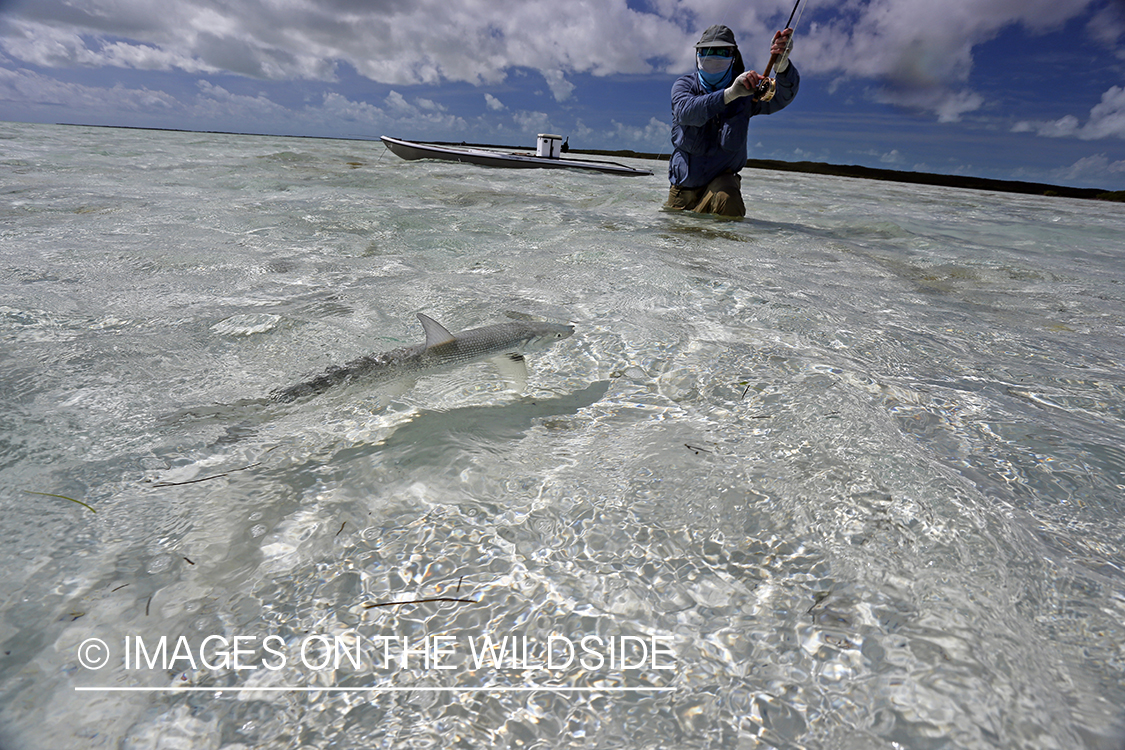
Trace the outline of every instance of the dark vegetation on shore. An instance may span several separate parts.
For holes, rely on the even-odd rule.
[[[807,161],[793,162],[759,159],[749,159],[746,166],[750,168],[865,179],[959,188],[1038,195],[1125,202],[1125,191],[1111,192],[1094,188],[1078,188],[1039,183],[1001,180],[964,176],[902,171],[867,167],[855,165],[840,165]],[[572,148],[572,153],[594,154],[617,157],[667,160],[669,156],[625,151],[578,150]]]

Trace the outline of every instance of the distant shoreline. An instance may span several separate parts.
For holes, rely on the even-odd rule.
[[[1095,188],[1079,188],[1048,184],[930,173],[912,172],[867,167],[856,165],[839,165],[809,161],[791,162],[761,159],[749,159],[746,164],[749,168],[897,182],[967,189],[1096,200],[1125,202],[1125,191],[1114,192]],[[661,156],[630,151],[608,151],[571,149],[575,153],[580,153],[667,160],[667,155]]]
[[[809,161],[789,162],[777,160],[749,159],[746,164],[748,168],[896,182],[999,192],[1106,201],[1125,202],[1125,191],[1110,191],[1094,188],[1078,188],[1049,184],[930,173],[912,172],[851,165],[839,165]],[[58,123],[59,125],[206,134],[301,138],[326,140],[378,141],[377,137],[357,137],[261,134],[227,131],[201,131],[180,129],[113,125],[83,125],[79,123]],[[668,161],[669,155],[623,150],[571,149],[571,153],[662,161]],[[475,144],[448,142],[430,142],[440,145],[525,150],[532,148],[492,144]]]

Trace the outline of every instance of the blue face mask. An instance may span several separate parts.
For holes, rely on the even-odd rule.
[[[697,59],[697,75],[700,82],[707,90],[712,92],[728,86],[732,78],[733,56],[728,57],[698,54]]]

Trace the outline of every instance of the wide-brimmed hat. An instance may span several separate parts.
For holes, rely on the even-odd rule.
[[[704,31],[699,41],[695,46],[698,50],[700,48],[717,47],[738,47],[733,32],[727,27],[723,25],[713,25]]]

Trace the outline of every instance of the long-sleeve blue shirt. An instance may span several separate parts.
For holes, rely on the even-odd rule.
[[[723,172],[739,172],[747,162],[747,137],[749,120],[752,116],[777,112],[789,104],[797,94],[800,77],[792,62],[784,72],[777,75],[777,90],[773,99],[764,103],[747,96],[724,105],[724,91],[707,92],[694,72],[680,77],[673,85],[671,92],[673,122],[671,133],[673,148],[669,168],[670,184],[690,189],[701,188]]]

